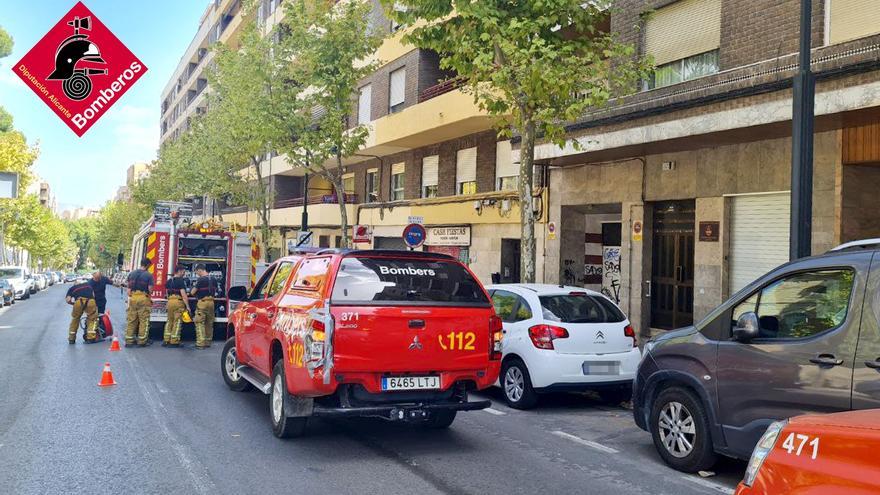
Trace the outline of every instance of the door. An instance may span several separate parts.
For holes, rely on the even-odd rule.
[[[729,318],[731,328],[740,315],[751,311],[757,314],[759,322],[758,337],[747,343],[725,340],[719,341],[716,374],[719,414],[728,445],[735,453],[746,458],[771,421],[808,413],[827,413],[850,409],[853,366],[860,318],[861,297],[865,282],[855,274],[868,272],[866,262],[864,267],[820,268],[790,272],[777,277],[732,307]]]
[[[671,329],[693,324],[693,286],[695,201],[675,201],[654,203],[653,258],[651,289],[651,326],[663,329]]]
[[[519,239],[502,239],[501,252],[501,283],[520,283],[521,249],[521,244]]]
[[[257,324],[259,313],[264,310],[271,302],[267,297],[271,279],[277,267],[273,263],[263,274],[257,282],[246,303],[242,305],[243,316],[241,327],[236,329],[238,336],[238,358],[240,362],[250,365],[265,372],[257,361],[264,352],[255,346],[259,340],[257,336],[260,330]]]
[[[252,337],[253,355],[258,368],[267,375],[271,375],[271,357],[269,353],[273,325],[278,311],[277,307],[280,294],[286,285],[287,281],[294,266],[294,262],[287,261],[279,263],[265,291],[265,298],[254,305],[255,320],[254,331]]]
[[[863,309],[856,357],[854,365],[852,402],[854,409],[880,408],[880,256],[875,255],[873,260]]]
[[[504,353],[516,352],[518,347],[525,342],[531,346],[528,334],[528,327],[539,322],[538,320],[531,321],[534,316],[529,304],[519,295],[509,291],[498,289],[492,291],[491,298],[497,316],[502,319],[503,332],[502,349]]]
[[[739,196],[730,198],[729,263],[729,294],[733,294],[755,280],[789,260],[789,241],[790,195],[787,193]]]

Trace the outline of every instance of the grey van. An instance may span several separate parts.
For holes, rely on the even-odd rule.
[[[634,419],[639,427],[651,433],[656,449],[667,464],[681,471],[694,472],[710,468],[719,454],[746,460],[770,422],[806,413],[826,413],[855,409],[880,408],[880,238],[844,244],[823,255],[806,258],[782,265],[744,288],[695,325],[669,332],[648,343],[634,383]]]

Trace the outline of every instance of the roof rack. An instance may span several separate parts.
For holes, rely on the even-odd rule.
[[[829,252],[835,252],[857,250],[857,249],[864,250],[880,249],[880,238],[873,238],[867,239],[853,241],[842,244],[829,250]]]
[[[453,256],[441,253],[417,251],[386,249],[367,249],[361,250],[355,249],[333,248],[319,250],[316,254],[321,255],[330,254],[353,255],[378,256],[401,256],[430,259],[444,259],[457,260]]]

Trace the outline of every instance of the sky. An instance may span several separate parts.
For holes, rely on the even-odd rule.
[[[59,211],[81,206],[97,208],[113,197],[118,187],[125,184],[127,167],[134,162],[154,160],[158,149],[161,93],[198,28],[198,22],[210,0],[84,0],[84,4],[147,66],[148,71],[82,138],[78,137],[11,71],[15,64],[65,14],[76,4],[76,0],[0,0],[0,25],[13,36],[14,46],[11,56],[0,60],[0,104],[14,117],[14,126],[25,135],[29,143],[39,145],[40,155],[33,168],[50,186],[57,199]]]

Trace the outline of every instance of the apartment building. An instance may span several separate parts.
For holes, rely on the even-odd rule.
[[[611,28],[657,62],[656,73],[632,94],[589,113],[569,126],[571,140],[580,142],[580,149],[543,144],[537,147],[537,159],[549,167],[549,221],[559,225],[559,237],[545,240],[545,282],[572,283],[602,290],[616,298],[640,330],[674,328],[695,322],[744,285],[788,259],[791,149],[792,77],[796,72],[800,0],[620,0],[611,18]],[[847,240],[880,236],[880,220],[873,214],[872,197],[880,184],[880,11],[873,2],[854,0],[814,0],[812,30],[812,67],[817,81],[813,187],[812,250],[817,254]]]
[[[191,118],[206,111],[205,91],[209,85],[205,71],[213,58],[210,47],[217,42],[234,43],[242,25],[241,0],[210,0],[200,19],[198,31],[184,53],[177,67],[161,94],[160,144],[178,137],[189,128]]]

